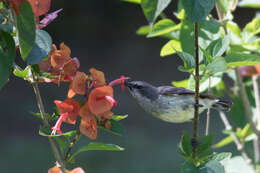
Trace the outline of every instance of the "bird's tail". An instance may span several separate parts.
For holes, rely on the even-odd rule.
[[[230,101],[222,99],[218,99],[217,98],[216,103],[215,102],[212,106],[212,108],[222,111],[226,112],[230,111],[232,105],[232,101]]]

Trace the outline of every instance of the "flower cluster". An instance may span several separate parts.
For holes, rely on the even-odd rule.
[[[52,77],[51,79],[44,77],[40,78],[40,81],[45,82],[53,82],[59,85],[61,81],[62,82],[70,82],[69,89],[67,95],[67,99],[63,101],[55,100],[54,102],[59,111],[60,116],[53,128],[52,134],[58,133],[62,134],[61,127],[62,122],[64,122],[75,125],[78,114],[81,117],[80,128],[81,133],[87,136],[91,139],[97,139],[97,126],[98,122],[102,122],[105,128],[111,128],[110,120],[113,114],[111,111],[111,109],[118,104],[113,97],[113,90],[112,86],[119,84],[123,85],[122,86],[122,91],[124,88],[124,80],[128,79],[123,76],[119,79],[117,79],[107,84],[105,78],[104,73],[94,68],[89,69],[90,74],[88,75],[83,72],[78,71],[79,66],[79,62],[77,58],[70,58],[71,52],[70,48],[61,42],[59,51],[54,44],[51,52],[50,52],[47,60],[41,61],[38,64],[41,72],[49,73]],[[72,98],[76,95],[81,95],[86,97],[86,102],[80,109],[80,102]]]
[[[238,69],[240,73],[241,76],[244,77],[250,77],[255,75],[259,75],[260,73],[260,65],[257,65],[253,66],[244,66],[238,67]]]
[[[47,14],[46,14],[49,10],[50,8],[51,0],[9,0],[7,1],[9,5],[15,12],[15,13],[19,15],[20,14],[19,7],[21,3],[25,2],[29,2],[32,8],[32,12],[33,11],[37,29],[40,29],[45,27],[56,18],[58,14],[62,9],[60,9],[51,13]],[[45,17],[41,20],[38,18],[43,15],[45,14]],[[0,2],[2,1],[4,0],[0,0]]]
[[[82,168],[78,167],[76,168],[75,168],[72,170],[71,171],[67,170],[65,171],[68,173],[85,173],[85,172]],[[59,167],[57,166],[55,166],[51,168],[48,170],[48,173],[60,173],[61,171]]]

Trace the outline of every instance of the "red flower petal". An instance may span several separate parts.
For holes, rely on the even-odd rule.
[[[86,83],[87,75],[83,72],[77,72],[71,84],[71,89],[76,93],[81,95],[85,95],[86,89]]]
[[[69,113],[67,112],[63,114],[61,114],[54,127],[52,127],[52,131],[53,130],[51,134],[54,135],[56,134],[56,131],[61,134],[62,134],[62,132],[60,128],[62,123],[67,116],[68,118]]]
[[[51,0],[26,0],[29,1],[32,7],[33,12],[35,17],[41,16],[42,15],[48,12],[50,8],[50,6]]]
[[[69,86],[69,89],[67,95],[68,98],[73,98],[76,94],[77,93],[73,91],[72,86],[72,81]]]
[[[106,79],[105,81],[104,73],[101,71],[94,69],[96,68],[91,68],[89,71],[91,75],[95,80],[96,82],[96,86],[94,87],[99,86],[101,86],[106,84]]]
[[[15,13],[19,15],[20,14],[19,9],[20,4],[23,2],[28,1],[26,0],[9,0],[8,2],[11,7],[15,10]]]
[[[96,120],[94,115],[90,112],[87,104],[85,104],[80,110],[81,121],[80,126],[80,132],[86,136],[87,136],[91,139],[93,139],[93,140],[97,138],[97,125]]]
[[[123,92],[125,87],[124,84],[126,79],[127,80],[131,78],[127,77],[126,77],[122,75],[120,78],[121,79],[118,79],[114,80],[109,83],[109,86],[113,86],[119,84],[121,85],[122,89]]]
[[[113,88],[110,86],[101,86],[103,87],[98,87],[92,90],[89,95],[87,104],[88,104],[90,110],[93,114],[98,115],[108,111],[110,111],[113,106],[113,104],[111,104],[111,102],[105,99],[105,96],[108,96],[113,97]]]
[[[79,167],[75,168],[72,170],[70,170],[72,171],[66,170],[67,173],[85,173],[83,169]],[[61,173],[61,169],[57,166],[55,166],[51,168],[48,170],[48,173]]]
[[[74,124],[76,123],[76,119],[79,113],[80,107],[79,102],[73,99],[68,99],[62,102],[57,100],[54,101],[57,107],[59,112],[61,115],[65,113],[68,113],[68,117],[66,117],[63,121],[67,123]]]
[[[78,69],[78,65],[76,61],[73,59],[71,59],[65,63],[63,69],[65,75],[69,75],[74,76],[76,73]]]

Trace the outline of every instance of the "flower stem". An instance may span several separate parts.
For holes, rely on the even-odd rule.
[[[199,84],[200,80],[199,71],[199,53],[198,36],[198,24],[196,21],[194,24],[194,32],[195,50],[195,77],[195,94],[194,98],[195,102],[194,111],[193,130],[193,139],[192,143],[194,144],[192,147],[192,158],[195,160],[197,156],[197,145],[198,131],[199,107]]]
[[[72,149],[75,145],[79,139],[81,134],[79,129],[78,131],[77,129],[77,134],[76,135],[70,144],[68,149],[65,155],[64,162],[65,166],[68,160],[69,160]]]
[[[238,151],[240,151],[242,156],[246,162],[247,163],[252,166],[252,162],[251,159],[250,159],[245,151],[243,144],[241,144],[241,143],[236,135],[233,131],[230,130],[232,130],[232,127],[227,118],[224,112],[220,111],[219,114],[220,112],[220,117],[225,126],[225,129],[231,131],[231,132],[231,134],[230,134],[236,146]]]
[[[205,135],[207,136],[209,132],[210,122],[210,108],[207,109],[206,125]],[[208,96],[210,94],[211,90],[211,76],[209,76],[208,92]]]
[[[260,137],[260,131],[256,128],[256,124],[253,121],[253,115],[250,104],[249,99],[246,92],[242,79],[239,73],[238,69],[235,69],[238,85],[238,87],[240,94],[242,98],[243,103],[245,110],[245,114],[248,120],[249,124],[251,128],[257,136],[259,139]]]
[[[260,77],[256,75],[252,77],[253,82],[253,86],[255,98],[256,107],[257,123],[257,130],[260,130],[260,86],[259,88]],[[255,162],[256,164],[259,160],[260,150],[259,151],[260,147],[259,138],[260,137],[255,138],[253,142],[254,146],[254,150]]]
[[[42,119],[45,126],[49,126],[49,124],[47,120],[46,119],[45,115],[46,115],[43,104],[39,89],[38,84],[37,82],[33,82],[32,85],[33,86],[37,101],[38,107],[39,108]],[[62,173],[66,173],[66,170],[61,158],[60,154],[56,145],[54,141],[51,137],[48,137],[49,142],[53,151],[55,158],[58,164],[59,165],[62,172]]]

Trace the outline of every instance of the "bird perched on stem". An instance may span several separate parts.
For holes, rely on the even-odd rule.
[[[131,94],[137,101],[142,108],[148,113],[164,121],[174,123],[181,123],[190,121],[194,116],[194,108],[195,104],[194,97],[195,92],[191,90],[185,88],[170,86],[164,86],[156,87],[150,84],[143,81],[126,81],[125,84],[128,87]],[[216,98],[213,96],[204,94],[200,94],[199,105],[199,113],[201,113],[206,109],[211,108],[223,111],[229,111],[233,102],[225,100]]]

